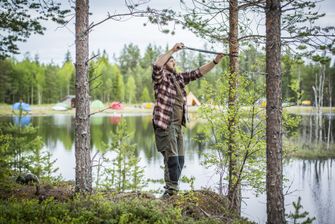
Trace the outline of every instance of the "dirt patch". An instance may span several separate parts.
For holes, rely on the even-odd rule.
[[[44,200],[51,197],[58,201],[65,201],[72,197],[74,190],[74,186],[72,182],[63,182],[56,185],[47,184],[33,185],[35,184],[27,185],[14,184],[9,188],[5,188],[1,187],[0,192],[0,199],[5,200],[10,198],[23,199],[33,199]]]

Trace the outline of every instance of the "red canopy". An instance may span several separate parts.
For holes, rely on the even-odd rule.
[[[121,102],[112,102],[109,107],[110,108],[115,110],[119,110],[123,109],[123,106]]]
[[[111,124],[116,125],[117,125],[121,122],[122,116],[120,115],[114,115],[109,118]]]

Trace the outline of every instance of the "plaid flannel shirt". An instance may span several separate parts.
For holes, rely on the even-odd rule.
[[[203,76],[200,72],[199,68],[195,70],[188,72],[177,73],[177,76],[162,67],[159,67],[153,64],[153,70],[152,77],[156,102],[153,112],[153,119],[154,125],[159,127],[165,129],[169,126],[171,118],[177,92],[176,88],[174,84],[173,77],[174,76],[182,91],[184,102],[183,109],[183,120],[182,125],[185,126],[185,114],[187,109],[186,104],[186,95],[185,86],[191,81],[193,81]]]

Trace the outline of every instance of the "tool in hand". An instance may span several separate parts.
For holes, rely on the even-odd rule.
[[[209,54],[219,54],[228,55],[230,54],[226,54],[221,52],[210,51],[196,48],[190,47],[185,47],[187,46],[183,47],[183,49],[191,50],[192,51],[196,51]]]
[[[182,49],[193,50],[191,51],[196,51],[204,53],[215,54],[215,55],[220,54],[227,55],[225,56],[230,56],[230,55],[229,53],[225,53],[212,51],[200,49],[188,47],[184,46]]]

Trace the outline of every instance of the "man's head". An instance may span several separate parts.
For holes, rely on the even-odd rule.
[[[167,61],[164,66],[165,68],[166,69],[171,72],[174,73],[176,72],[176,63],[175,59],[171,56]]]

